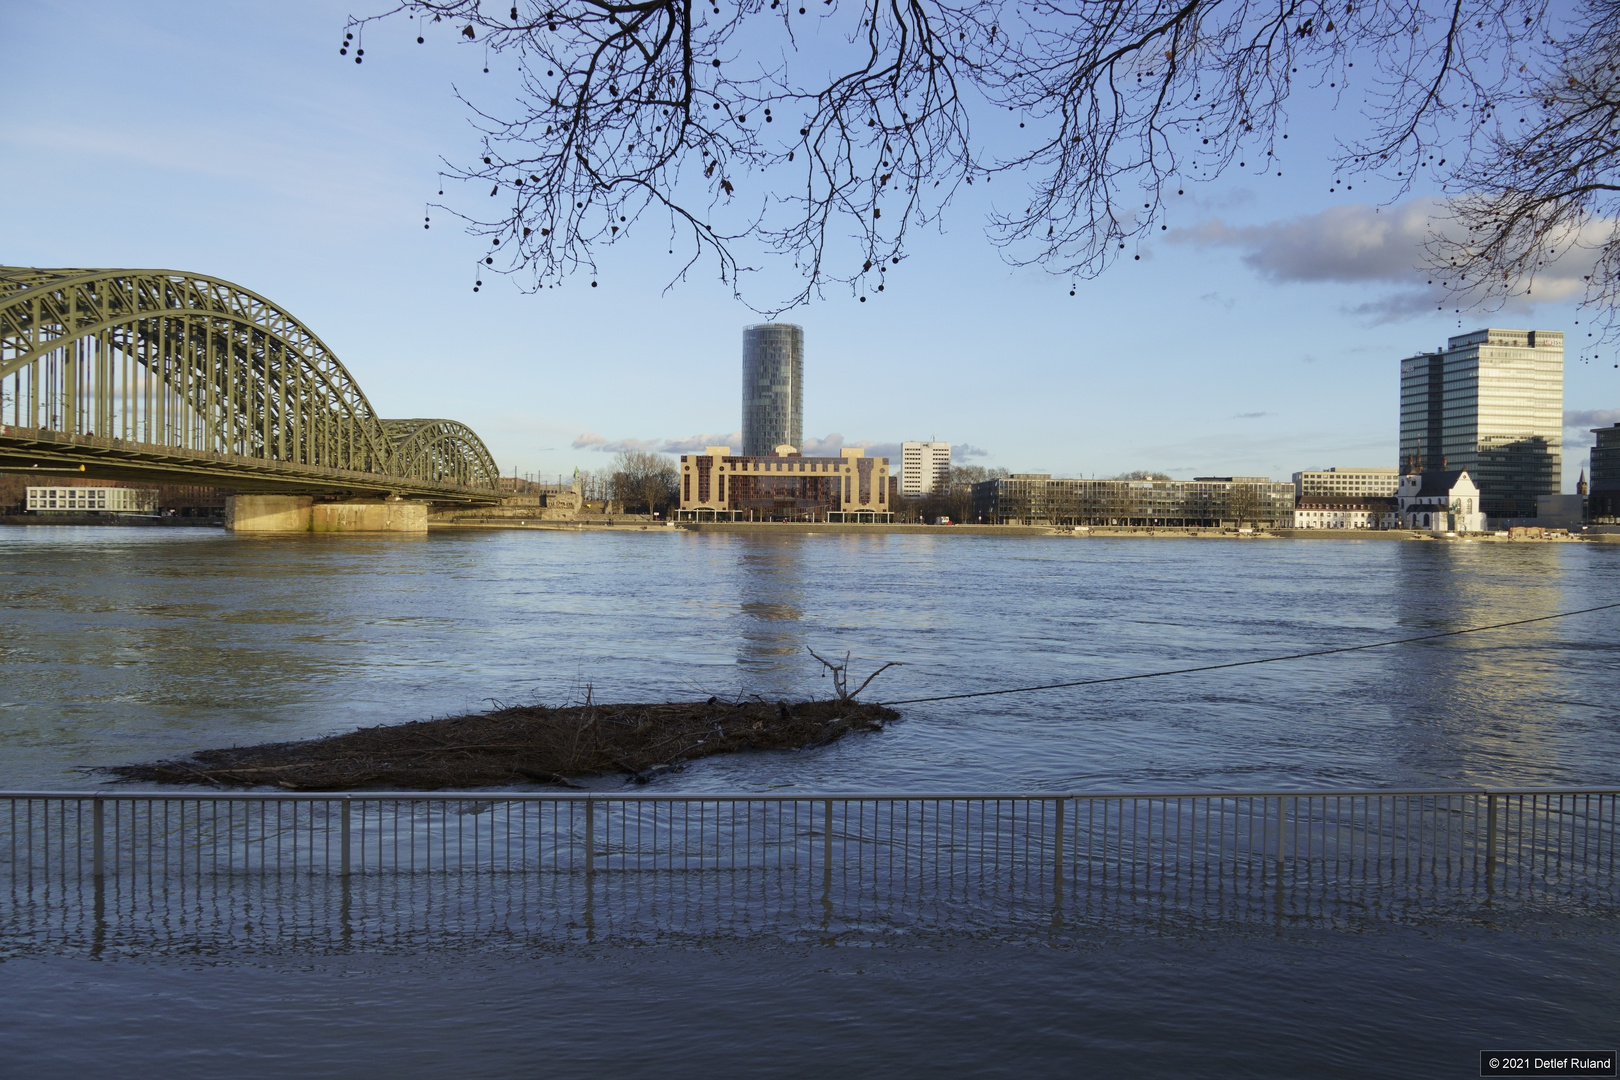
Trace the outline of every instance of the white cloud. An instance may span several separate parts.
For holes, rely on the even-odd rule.
[[[1595,437],[1592,433],[1592,429],[1614,425],[1620,422],[1620,409],[1589,409],[1585,410],[1566,410],[1563,418],[1565,450],[1588,448],[1595,444]]]
[[[665,439],[661,447],[662,452],[673,454],[701,452],[709,446],[729,446],[735,451],[740,451],[742,436],[740,430],[727,434],[716,434],[710,433],[694,435],[678,439]]]
[[[1180,242],[1239,249],[1244,262],[1268,280],[1283,282],[1311,282],[1412,281],[1435,213],[1442,207],[1435,200],[1419,199],[1395,207],[1381,208],[1360,204],[1332,207],[1316,214],[1262,225],[1232,226],[1215,217],[1186,231],[1178,238]]]
[[[1393,206],[1379,207],[1362,204],[1335,206],[1315,214],[1257,225],[1231,225],[1215,217],[1171,237],[1176,242],[1238,250],[1242,261],[1268,282],[1287,283],[1391,284],[1400,290],[1346,310],[1378,324],[1429,313],[1447,304],[1447,291],[1424,270],[1426,241],[1448,229],[1447,204],[1441,199],[1419,198]],[[1594,255],[1588,247],[1557,259],[1536,277],[1531,295],[1512,297],[1504,307],[1522,311],[1544,302],[1554,302],[1582,295]],[[1606,228],[1600,224],[1587,230],[1592,240]]]
[[[1569,428],[1588,429],[1613,425],[1620,422],[1620,409],[1590,409],[1588,410],[1566,410],[1563,419],[1564,427]]]
[[[593,450],[611,454],[627,451],[652,451],[671,454],[700,452],[710,446],[729,446],[735,454],[741,452],[742,436],[739,430],[727,434],[705,433],[679,438],[650,439],[622,438],[610,440],[597,433],[583,433],[573,440],[572,447],[577,450]],[[799,449],[803,455],[814,457],[837,457],[844,448],[862,448],[868,457],[887,457],[896,464],[901,458],[901,445],[896,442],[881,442],[872,440],[846,441],[842,434],[834,432],[822,438],[807,437]],[[985,452],[968,446],[970,454],[982,456]]]
[[[888,457],[893,465],[899,463],[901,456],[901,444],[897,442],[881,442],[872,440],[846,441],[842,434],[834,432],[822,438],[806,437],[800,451],[806,456],[815,457],[837,457],[843,448],[859,448],[864,450],[866,457]]]
[[[823,456],[836,457],[845,444],[844,437],[839,433],[834,432],[823,438],[809,437],[804,439],[804,444],[800,449],[805,456],[819,457]]]
[[[612,454],[629,451],[655,451],[660,449],[659,440],[643,440],[631,438],[624,438],[610,441],[596,433],[587,433],[579,436],[572,443],[573,449],[589,449]]]

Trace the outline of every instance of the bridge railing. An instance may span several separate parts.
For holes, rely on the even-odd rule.
[[[1299,915],[1319,918],[1404,917],[1488,900],[1614,905],[1620,896],[1616,867],[1620,789],[1585,789],[1068,794],[566,795],[494,792],[460,794],[0,793],[0,932],[63,931],[98,903],[128,926],[169,927],[206,894],[214,925],[252,921],[237,910],[306,911],[308,935],[348,922],[355,891],[380,905],[365,924],[375,930],[420,916],[423,935],[436,932],[429,910],[460,912],[451,924],[490,928],[493,897],[509,930],[578,927],[582,911],[593,926],[678,932],[770,927],[985,926],[1109,917],[1197,920]],[[336,888],[344,898],[344,919],[316,913]]]

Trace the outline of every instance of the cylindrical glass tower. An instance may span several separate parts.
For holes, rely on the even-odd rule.
[[[802,450],[803,426],[803,330],[799,325],[772,323],[746,327],[744,331],[743,366],[742,433],[743,455],[769,455],[782,443]]]

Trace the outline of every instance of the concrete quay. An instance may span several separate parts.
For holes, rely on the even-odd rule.
[[[680,522],[675,527],[698,533],[731,533],[757,535],[820,534],[854,535],[869,534],[968,535],[985,536],[1059,536],[1067,531],[1047,526],[997,525],[961,525],[941,526],[907,523],[876,523],[870,524],[811,522]]]
[[[1381,530],[1279,529],[1242,532],[1232,529],[1155,527],[1090,527],[1083,530],[1043,525],[931,525],[916,523],[739,522],[670,522],[645,515],[547,514],[542,508],[527,516],[505,507],[500,515],[429,514],[424,503],[371,501],[316,503],[308,497],[276,496],[237,496],[227,501],[226,529],[247,533],[421,533],[456,530],[520,530],[590,532],[718,533],[760,536],[803,535],[893,535],[1158,539],[1187,539],[1244,541],[1281,540],[1323,540],[1520,543],[1620,542],[1620,532],[1511,537],[1485,533],[1446,535],[1417,530]]]
[[[0,526],[139,527],[174,528],[218,528],[221,524],[220,519],[208,517],[154,516],[104,513],[100,514],[86,513],[45,514],[37,513],[0,514]]]
[[[427,525],[431,531],[480,530],[513,530],[577,532],[591,531],[610,532],[652,532],[673,534],[676,530],[661,521],[650,521],[621,518],[594,520],[575,519],[563,520],[550,520],[537,517],[531,519],[518,518],[486,520],[441,520],[430,518]]]
[[[680,522],[674,527],[693,532],[761,535],[822,534],[902,534],[944,536],[968,536],[1161,539],[1184,539],[1250,541],[1293,539],[1308,540],[1399,540],[1425,542],[1457,542],[1529,543],[1610,541],[1620,543],[1620,536],[1576,535],[1511,538],[1490,533],[1449,536],[1418,530],[1368,530],[1282,529],[1239,532],[1234,529],[1150,527],[1091,527],[1079,532],[1067,527],[1031,525],[962,525],[940,526],[906,523],[869,524],[804,522]]]

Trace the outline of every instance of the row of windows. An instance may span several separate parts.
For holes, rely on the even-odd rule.
[[[733,472],[829,472],[850,471],[847,462],[852,460],[875,461],[880,462],[883,468],[887,469],[887,458],[877,459],[788,459],[742,462],[727,459]],[[727,466],[723,463],[718,469],[725,471]],[[682,465],[689,470],[691,465]]]

